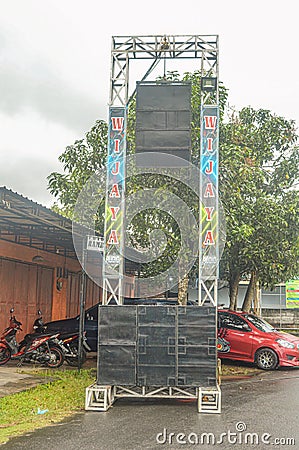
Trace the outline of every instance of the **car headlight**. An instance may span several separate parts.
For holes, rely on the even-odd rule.
[[[290,349],[294,349],[295,347],[295,345],[285,340],[281,339],[277,339],[276,342],[278,342],[282,347]]]

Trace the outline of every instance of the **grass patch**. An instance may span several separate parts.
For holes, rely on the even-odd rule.
[[[31,389],[12,395],[0,398],[0,444],[2,444],[12,437],[58,422],[74,413],[84,409],[85,395],[85,388],[94,382],[96,373],[94,369],[76,371],[78,370],[54,371],[35,371],[38,376],[51,377],[51,381],[45,383]],[[38,414],[38,410],[49,410],[43,414]]]
[[[244,363],[240,362],[226,361],[221,363],[221,368],[222,376],[235,376],[233,375],[240,376],[253,375],[258,374],[264,372],[262,370],[257,368],[255,365],[251,365]]]

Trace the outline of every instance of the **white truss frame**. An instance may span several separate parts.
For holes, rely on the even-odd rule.
[[[117,398],[152,398],[191,399],[196,399],[198,412],[203,413],[221,413],[221,391],[218,384],[214,387],[202,387],[184,386],[180,387],[176,386],[159,387],[143,386],[106,386],[94,384],[86,388],[85,410],[102,411],[106,411],[110,408]]]
[[[144,36],[112,36],[111,59],[110,88],[109,106],[121,106],[126,107],[129,100],[129,67],[130,61],[137,60],[152,60],[154,64],[155,61],[171,59],[198,59],[201,76],[215,77],[217,80],[217,89],[216,94],[212,92],[202,92],[202,96],[201,101],[202,105],[207,104],[218,104],[219,98],[218,80],[219,76],[218,35],[159,35],[151,36],[148,35]],[[123,263],[119,269],[118,285],[114,287],[115,277],[112,284],[110,282],[109,277],[104,268],[103,273],[103,278],[104,291],[111,288],[113,283],[112,295],[107,295],[104,293],[104,305],[113,299],[116,303],[121,305],[123,302]],[[217,306],[217,298],[209,295],[212,304]],[[205,285],[205,281],[200,280],[199,286]],[[204,304],[206,300],[199,299],[199,304]]]
[[[106,276],[104,277],[103,290],[104,290],[103,294],[103,304],[109,304],[111,301],[116,303],[117,304],[122,304],[123,292],[121,291],[122,287],[122,277],[121,279],[114,277],[116,278],[113,278]]]
[[[154,36],[114,36],[112,39],[111,60],[110,93],[110,105],[116,105],[127,106],[129,95],[129,64],[130,60],[145,59],[151,59],[157,61],[161,59],[198,59],[202,62],[200,69],[203,76],[209,76],[218,78],[218,35],[158,35]],[[206,92],[203,100],[205,104],[209,102],[211,97],[210,93]]]
[[[218,281],[215,277],[215,279],[209,280],[209,285],[206,280],[200,280],[199,287],[199,305],[202,306],[206,303],[211,305],[215,307],[217,307],[218,292]]]

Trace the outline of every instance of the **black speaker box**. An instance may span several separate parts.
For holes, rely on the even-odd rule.
[[[211,386],[216,384],[217,359],[216,354],[216,308],[193,306],[182,307],[178,306],[147,306],[143,305],[117,306],[100,306],[99,322],[98,371],[97,384],[156,386]]]

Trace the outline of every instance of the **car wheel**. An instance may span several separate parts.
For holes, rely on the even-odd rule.
[[[256,363],[258,367],[259,368],[265,370],[272,370],[276,368],[278,364],[278,359],[277,355],[272,349],[268,348],[265,348],[258,350],[256,354]]]

